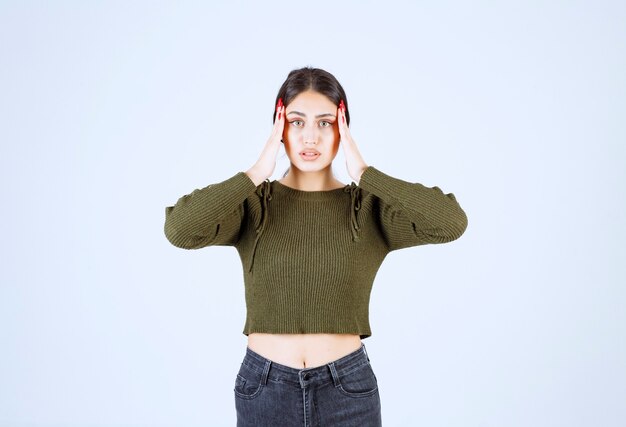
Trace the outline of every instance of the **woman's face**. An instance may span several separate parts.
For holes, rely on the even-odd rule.
[[[283,139],[287,155],[294,166],[303,171],[317,171],[325,168],[331,164],[337,153],[340,139],[337,122],[337,106],[328,98],[318,92],[309,90],[299,94],[285,107],[286,119],[283,134]],[[305,150],[316,150],[320,154],[313,157],[306,157],[301,153]]]

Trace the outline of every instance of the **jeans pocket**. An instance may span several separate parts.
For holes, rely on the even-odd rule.
[[[377,378],[370,363],[366,362],[351,371],[339,375],[339,382],[338,389],[345,395],[352,397],[367,397],[377,393],[378,389]]]
[[[264,387],[262,383],[262,374],[242,363],[235,379],[234,392],[237,397],[244,399],[252,399],[258,396],[262,391]]]

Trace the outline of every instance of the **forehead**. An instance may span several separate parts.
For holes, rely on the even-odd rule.
[[[306,113],[316,114],[323,113],[332,113],[337,109],[336,105],[327,97],[321,93],[309,90],[301,93],[294,98],[289,104],[286,109],[287,113],[290,111],[295,110]]]

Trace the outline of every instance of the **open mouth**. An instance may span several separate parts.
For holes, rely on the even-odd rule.
[[[300,156],[306,160],[312,160],[317,158],[321,155],[318,153],[314,153],[302,152],[304,153],[300,153]]]

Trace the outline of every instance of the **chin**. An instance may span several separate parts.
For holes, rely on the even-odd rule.
[[[307,162],[301,160],[296,162],[292,162],[293,166],[303,172],[315,172],[323,170],[329,167],[330,165],[329,163],[325,163]]]

